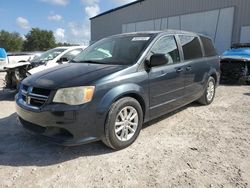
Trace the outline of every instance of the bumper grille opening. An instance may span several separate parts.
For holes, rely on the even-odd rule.
[[[45,100],[37,99],[32,99],[31,97],[30,101],[30,105],[40,107],[46,102]]]
[[[65,129],[57,127],[44,127],[34,124],[23,119],[19,117],[19,119],[24,128],[28,130],[37,134],[39,134],[52,138],[60,140],[68,140],[73,139],[73,135],[68,131]]]
[[[21,118],[19,118],[21,123],[25,129],[26,128],[28,130],[38,134],[43,134],[45,132],[46,128],[44,127],[42,127],[38,125],[32,123],[24,120]]]
[[[73,135],[70,132],[65,129],[56,127],[48,127],[45,133],[45,135],[51,137],[61,140],[68,140],[73,139]]]

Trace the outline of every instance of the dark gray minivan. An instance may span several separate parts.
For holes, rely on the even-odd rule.
[[[101,140],[108,146],[117,150],[122,149],[132,144],[139,134],[142,124],[194,101],[207,105],[213,101],[215,94],[215,90],[219,80],[219,58],[211,40],[205,36],[189,32],[167,30],[169,31],[155,32],[131,33],[112,36],[101,40],[90,46],[71,62],[33,75],[23,80],[16,98],[16,108],[19,119],[24,128],[59,144],[66,145],[76,145]]]

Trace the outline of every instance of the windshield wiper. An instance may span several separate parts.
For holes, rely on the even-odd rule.
[[[80,63],[84,63],[97,64],[104,64],[104,63],[96,61],[90,60],[86,60],[82,61],[75,61],[73,62]]]

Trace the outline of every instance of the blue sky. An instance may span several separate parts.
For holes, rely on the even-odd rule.
[[[125,4],[136,0],[0,0],[0,30],[4,29],[5,30],[12,32],[14,31],[19,33],[23,36],[32,28],[36,27],[48,30],[52,30],[58,42],[83,43],[87,43],[90,39],[90,25],[89,18],[108,10]]]

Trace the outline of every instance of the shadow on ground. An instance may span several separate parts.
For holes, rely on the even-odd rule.
[[[17,91],[12,90],[2,89],[0,91],[0,101],[14,101],[15,96],[16,92]]]
[[[39,137],[30,134],[23,129],[17,122],[17,116],[15,113],[7,117],[0,120],[0,136],[1,140],[0,145],[0,165],[9,166],[47,166],[57,164],[66,161],[72,160],[79,157],[86,156],[100,155],[109,153],[113,151],[105,146],[100,142],[79,146],[73,147],[66,147],[55,145],[52,143],[47,142]]]
[[[0,165],[7,166],[46,166],[58,164],[67,161],[75,159],[79,157],[101,155],[111,153],[115,151],[105,146],[101,141],[84,145],[72,147],[67,147],[56,145],[52,143],[46,141],[40,137],[38,137],[27,132],[21,127],[17,121],[17,117],[16,113],[14,113],[7,118],[0,119],[0,136],[1,140],[0,145]],[[150,126],[171,116],[187,108],[187,106],[179,110],[163,116],[147,123],[142,127],[145,129]]]
[[[250,96],[250,93],[244,93],[244,95],[249,96]]]

